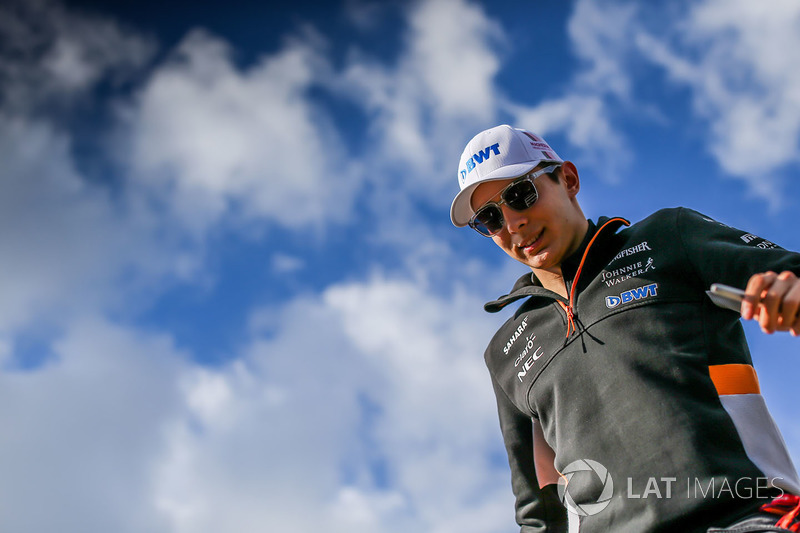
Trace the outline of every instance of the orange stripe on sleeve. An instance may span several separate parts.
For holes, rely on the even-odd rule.
[[[709,373],[719,395],[746,394],[760,394],[760,388],[755,370],[751,365],[743,364],[725,364],[723,365],[713,365],[709,366]]]

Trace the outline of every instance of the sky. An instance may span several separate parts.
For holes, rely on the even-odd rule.
[[[224,531],[501,533],[515,531],[509,474],[482,350],[507,313],[485,314],[481,304],[505,293],[526,268],[509,260],[491,241],[449,222],[459,155],[476,132],[504,122],[542,134],[561,156],[576,163],[583,184],[579,197],[587,217],[620,216],[636,221],[663,207],[685,206],[794,250],[800,250],[797,221],[800,175],[800,4],[794,1],[698,0],[677,2],[452,0],[255,3],[199,2],[98,1],[6,0],[0,5],[0,513],[2,531],[208,533]],[[795,410],[799,342],[786,333],[768,336],[745,324],[762,390],[796,463],[800,465],[800,427]]]

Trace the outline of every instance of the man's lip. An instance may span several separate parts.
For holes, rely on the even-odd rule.
[[[544,230],[541,230],[534,238],[524,242],[518,245],[519,248],[526,249],[530,248],[537,244],[540,240]]]

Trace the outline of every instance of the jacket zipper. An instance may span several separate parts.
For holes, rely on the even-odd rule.
[[[577,295],[576,290],[580,276],[589,252],[596,239],[605,228],[610,224],[614,222],[621,222],[627,226],[631,225],[628,221],[620,217],[616,217],[608,220],[597,230],[587,245],[573,279],[569,294],[568,305],[559,300],[557,301],[565,312],[567,319],[567,330],[565,339],[569,337],[572,333],[577,331],[575,324],[575,300]]]

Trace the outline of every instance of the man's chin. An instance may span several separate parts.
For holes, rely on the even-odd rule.
[[[533,269],[544,269],[553,266],[549,264],[550,254],[546,251],[541,251],[535,255],[526,257],[523,262],[529,266]]]

